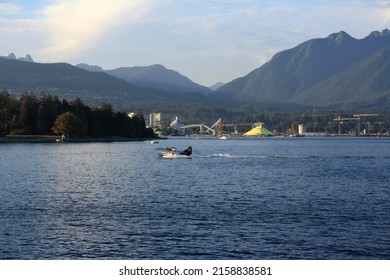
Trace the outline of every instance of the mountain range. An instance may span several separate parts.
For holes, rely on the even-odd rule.
[[[205,96],[200,93],[176,93],[150,88],[142,88],[132,84],[122,79],[116,78],[103,72],[91,72],[66,63],[52,63],[48,64],[40,63],[32,63],[19,60],[9,59],[4,57],[0,59],[0,88],[9,90],[16,95],[28,91],[32,91],[37,94],[43,90],[48,94],[54,94],[69,100],[74,98],[79,97],[87,103],[93,106],[98,105],[102,102],[109,102],[121,109],[128,110],[126,107],[135,107],[135,104],[140,107],[147,103],[170,103],[170,104],[183,102],[190,103],[209,103]]]
[[[78,64],[77,67],[94,72],[104,72],[114,77],[122,79],[130,83],[140,87],[161,89],[165,91],[181,93],[192,92],[199,92],[206,95],[211,93],[213,91],[206,87],[193,82],[192,80],[176,71],[167,68],[158,64],[147,66],[123,67],[110,70],[104,70],[99,66],[93,66],[86,64]]]
[[[268,62],[244,76],[223,85],[217,84],[214,92],[207,88],[197,84],[176,71],[168,69],[161,65],[156,65],[141,67],[123,67],[111,70],[104,70],[100,67],[83,64],[75,66],[65,63],[46,64],[33,62],[31,56],[17,59],[14,54],[0,58],[0,88],[8,89],[17,94],[26,91],[38,92],[42,90],[68,99],[78,96],[91,105],[109,102],[122,108],[133,106],[143,107],[147,104],[154,103],[157,109],[161,104],[194,104],[220,106],[243,106],[282,108],[319,108],[349,110],[360,109],[390,111],[390,31],[386,29],[381,32],[375,31],[362,39],[355,39],[343,31],[332,34],[325,38],[312,39],[302,43],[295,47],[278,53]]]
[[[211,95],[214,99],[235,102],[267,105],[276,107],[285,106],[338,108],[342,109],[351,108],[377,107],[381,109],[390,109],[390,58],[388,54],[390,50],[390,31],[386,29],[381,32],[374,31],[366,37],[359,40],[352,37],[345,32],[334,33],[325,38],[309,40],[291,49],[277,53],[270,61],[243,77],[234,80],[224,85]]]

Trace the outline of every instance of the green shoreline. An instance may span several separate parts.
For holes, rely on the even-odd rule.
[[[128,138],[119,137],[97,138],[66,138],[62,141],[61,136],[41,135],[8,135],[4,137],[0,137],[0,144],[3,143],[63,143],[61,142],[70,143],[83,143],[106,142],[125,142],[142,141],[146,141],[156,139],[156,138]],[[165,138],[157,138],[159,140],[163,139]]]

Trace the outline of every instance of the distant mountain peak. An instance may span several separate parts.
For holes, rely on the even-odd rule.
[[[214,91],[223,86],[224,85],[226,84],[222,82],[218,82],[209,87],[210,89]]]
[[[342,44],[346,41],[348,40],[355,39],[349,35],[349,34],[344,31],[341,31],[337,33],[334,33],[328,36],[328,39],[335,41],[338,44]]]
[[[99,66],[93,65],[89,65],[85,63],[79,63],[81,64],[77,64],[76,67],[92,72],[101,72],[104,70]]]
[[[371,32],[368,37],[381,37],[390,36],[390,30],[386,28],[387,29],[382,30],[382,32],[376,31]]]
[[[168,69],[166,67],[160,64],[154,64],[149,67],[151,68],[160,69],[164,70]]]
[[[16,60],[17,58],[15,54],[14,53],[10,53],[9,55],[4,58],[12,59]]]
[[[21,58],[20,59],[27,62],[34,62],[31,56],[32,55],[27,54],[24,58],[25,59]]]
[[[27,62],[34,62],[31,56],[31,55],[28,54],[24,57],[17,58],[15,54],[16,53],[11,53],[7,56],[0,56],[2,58],[13,60],[19,60]]]

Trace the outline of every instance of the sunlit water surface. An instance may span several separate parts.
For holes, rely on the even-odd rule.
[[[0,144],[0,259],[390,259],[390,139],[378,138],[297,138],[231,139],[227,140],[182,138],[172,138],[153,145],[148,142],[55,144]],[[156,156],[155,147],[174,146],[181,150],[191,144],[194,150],[193,159],[161,159]]]

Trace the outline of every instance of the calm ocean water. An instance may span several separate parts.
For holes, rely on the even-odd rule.
[[[0,144],[0,259],[390,259],[390,139],[380,138],[281,138],[216,140],[212,139],[172,138],[153,145],[148,142],[60,144]],[[182,149],[192,144],[194,152],[192,159],[158,159],[154,149],[170,145]]]

